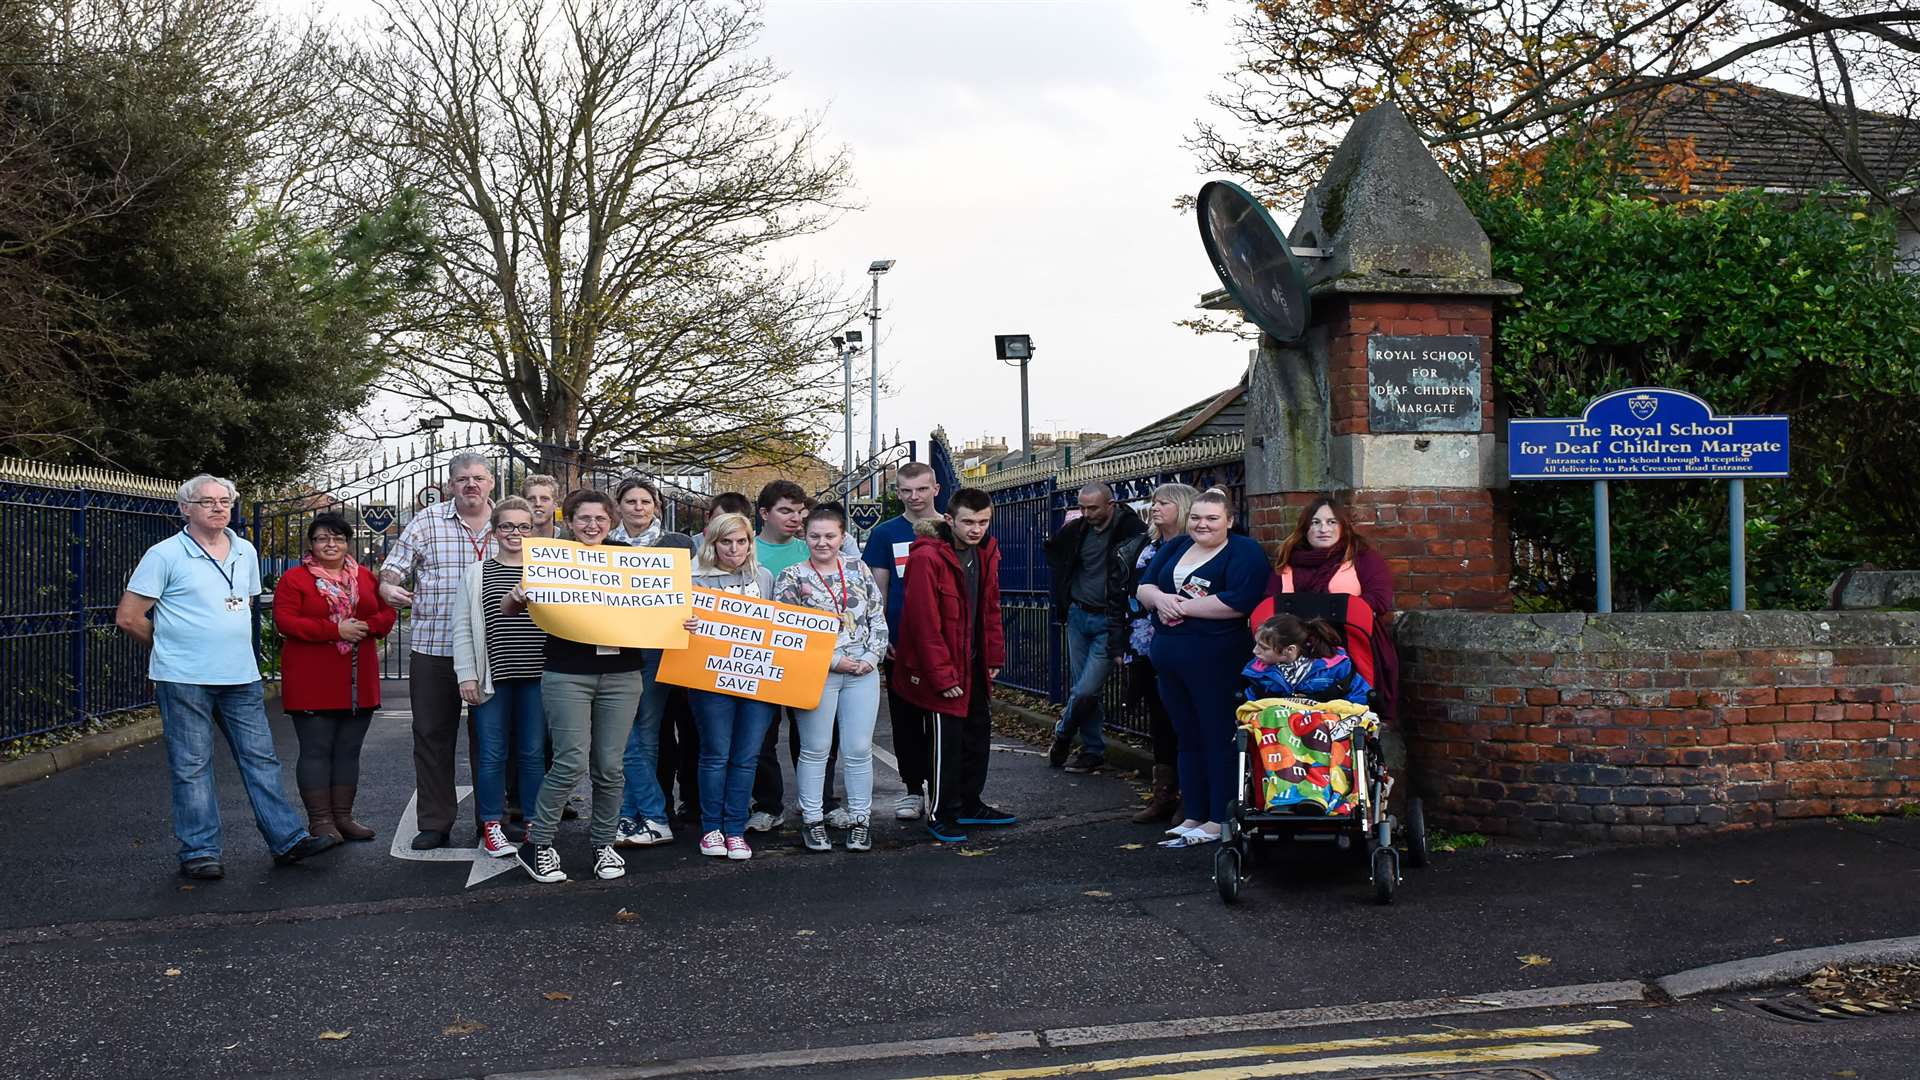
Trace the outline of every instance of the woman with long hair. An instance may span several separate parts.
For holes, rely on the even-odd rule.
[[[1327,593],[1359,596],[1373,611],[1374,712],[1391,721],[1397,696],[1398,657],[1389,630],[1395,599],[1392,574],[1384,558],[1368,544],[1363,534],[1354,526],[1350,512],[1329,495],[1318,496],[1303,509],[1291,533],[1281,546],[1270,593]]]
[[[744,836],[750,811],[752,787],[763,738],[774,717],[774,705],[750,698],[694,689],[687,694],[699,735],[699,808],[702,831],[699,849],[702,854],[738,860],[750,859],[753,853]],[[775,587],[771,574],[757,563],[752,522],[741,513],[717,513],[707,524],[692,569],[693,586],[771,601]],[[689,617],[686,628],[694,630],[700,618]]]
[[[1148,531],[1140,537],[1117,544],[1110,570],[1108,596],[1126,596],[1126,603],[1112,613],[1109,652],[1122,666],[1128,702],[1142,701],[1149,713],[1153,755],[1152,787],[1149,803],[1132,818],[1137,824],[1169,823],[1180,804],[1177,765],[1178,740],[1169,715],[1159,693],[1156,675],[1149,654],[1154,627],[1152,614],[1136,598],[1144,570],[1166,543],[1184,534],[1187,519],[1198,490],[1184,483],[1166,483],[1153,489],[1147,513]]]

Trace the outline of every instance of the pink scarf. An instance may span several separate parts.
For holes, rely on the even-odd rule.
[[[302,557],[301,564],[312,576],[320,594],[327,604],[329,612],[337,622],[352,618],[358,600],[359,564],[349,555],[339,572],[324,569],[309,552]],[[334,644],[340,654],[345,655],[352,651],[352,644],[341,639]]]

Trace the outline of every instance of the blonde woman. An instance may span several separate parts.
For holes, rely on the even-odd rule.
[[[699,737],[699,802],[703,833],[699,847],[701,854],[745,861],[753,856],[744,836],[751,805],[752,788],[762,741],[774,717],[774,705],[754,699],[692,689],[687,692]],[[721,513],[709,520],[691,570],[693,586],[766,600],[773,598],[773,576],[757,563],[752,522],[742,513]],[[697,616],[688,619],[687,628],[693,631],[699,621]]]
[[[1167,483],[1154,488],[1146,514],[1148,532],[1117,545],[1109,571],[1109,594],[1127,596],[1127,603],[1115,607],[1110,622],[1109,652],[1123,667],[1127,701],[1143,701],[1149,713],[1154,765],[1150,801],[1133,819],[1138,824],[1167,823],[1181,806],[1177,779],[1178,743],[1167,709],[1161,698],[1149,652],[1154,630],[1152,615],[1136,598],[1144,571],[1165,544],[1183,535],[1188,516],[1199,491],[1184,483]]]

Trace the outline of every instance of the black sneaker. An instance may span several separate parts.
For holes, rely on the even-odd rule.
[[[946,820],[937,817],[930,820],[927,827],[929,835],[939,843],[965,843],[968,839],[967,835],[954,821]]]
[[[179,869],[180,874],[187,878],[197,880],[217,880],[224,877],[224,868],[217,858],[210,857],[198,857],[182,863]]]
[[[1017,817],[1012,813],[981,803],[968,810],[963,810],[957,819],[957,823],[962,826],[1012,826],[1018,823]]]
[[[274,856],[275,862],[280,865],[292,865],[312,856],[338,846],[341,842],[339,838],[308,835],[287,850]]]
[[[827,852],[832,850],[832,843],[828,834],[825,819],[804,823],[801,831],[803,844],[808,850],[818,852]]]
[[[1065,772],[1076,774],[1090,774],[1098,771],[1104,766],[1104,759],[1092,756],[1083,751],[1075,757],[1073,761],[1065,766]]]
[[[1071,734],[1056,732],[1048,754],[1050,766],[1057,769],[1066,764],[1071,748]]]
[[[850,851],[869,851],[872,847],[870,824],[869,818],[855,818],[847,831],[846,848]]]
[[[515,854],[516,860],[536,882],[546,883],[564,882],[568,880],[556,850],[553,846],[536,844],[530,841],[520,845]]]

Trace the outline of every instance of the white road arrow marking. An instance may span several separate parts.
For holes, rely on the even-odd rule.
[[[451,846],[425,851],[414,851],[410,845],[413,836],[419,831],[417,815],[418,793],[416,789],[394,830],[390,856],[404,860],[434,862],[469,862],[471,867],[465,887],[470,888],[491,878],[518,868],[518,862],[512,857],[494,858],[475,846]],[[456,804],[467,799],[473,790],[470,786],[458,786],[456,790]]]

